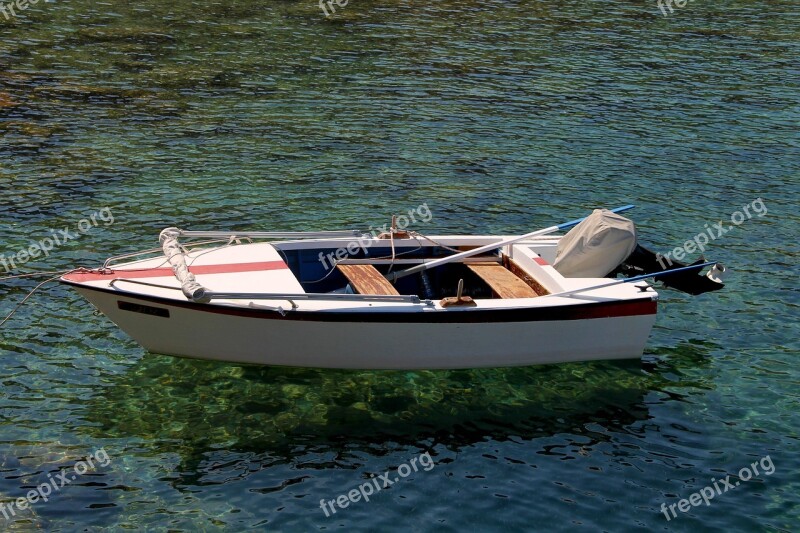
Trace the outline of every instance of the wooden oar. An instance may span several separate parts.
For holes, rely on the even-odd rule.
[[[715,261],[694,265],[647,274],[639,275],[629,278],[619,279],[592,286],[544,295],[538,298],[551,297],[556,297],[569,296],[577,293],[589,291],[625,283],[633,282],[655,277],[660,277],[665,278],[676,273],[696,270],[700,270],[705,267],[717,264]]]
[[[524,235],[513,237],[494,243],[456,254],[436,260],[392,274],[388,275],[387,279],[391,281],[445,264],[486,252],[533,237],[555,232],[578,224],[583,221],[586,217],[577,219],[557,225],[535,231]],[[610,210],[616,213],[631,209],[635,207],[634,205],[627,205]]]

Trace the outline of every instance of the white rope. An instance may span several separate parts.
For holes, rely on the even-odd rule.
[[[458,253],[462,251],[448,246],[441,243],[421,233],[414,231],[408,233],[413,236],[418,236],[435,244],[438,246],[455,253]]]
[[[210,301],[206,296],[208,290],[197,282],[195,276],[190,272],[185,260],[185,256],[178,240],[179,231],[175,228],[167,228],[161,232],[159,238],[166,257],[171,266],[176,277],[181,284],[181,289],[184,295],[191,301],[206,303]]]
[[[2,328],[7,321],[12,317],[33,294],[46,284],[72,272],[79,271],[85,269],[75,269],[63,272],[60,272],[55,276],[48,279],[40,283],[25,296],[0,323],[0,328]],[[32,276],[45,274],[45,273],[35,273],[31,274],[27,274],[8,277],[3,279],[7,279]],[[48,272],[46,274],[50,274],[53,272]]]
[[[394,224],[394,217],[393,219],[393,226],[390,231],[390,238],[392,255],[391,256],[391,263],[388,269],[387,273],[391,273],[394,266],[394,262],[396,259],[396,254],[394,240],[395,229]]]
[[[0,281],[4,281],[6,280],[22,278],[31,277],[54,274],[63,275],[71,271],[61,271],[39,272],[23,274],[8,276],[0,278]]]

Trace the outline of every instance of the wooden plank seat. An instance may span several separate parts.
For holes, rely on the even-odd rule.
[[[478,276],[501,298],[530,298],[539,296],[537,292],[515,274],[510,271],[504,266],[497,263],[491,262],[489,263],[475,263],[466,265],[470,270]]]
[[[372,265],[356,264],[338,264],[337,268],[347,279],[354,291],[359,294],[376,295],[400,295],[397,291],[385,277]]]

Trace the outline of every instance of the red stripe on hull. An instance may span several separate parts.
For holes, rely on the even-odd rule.
[[[74,282],[100,281],[105,280],[163,277],[173,276],[173,270],[169,268],[153,268],[138,270],[112,270],[108,273],[103,274],[95,273],[74,273],[64,276],[63,280]],[[287,265],[282,261],[269,261],[267,262],[235,263],[226,264],[193,266],[189,267],[190,272],[196,275],[249,272],[288,269]]]

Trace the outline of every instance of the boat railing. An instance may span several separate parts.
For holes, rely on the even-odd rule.
[[[354,236],[361,233],[354,229],[347,232],[319,232],[315,233],[299,232],[247,232],[241,233],[222,231],[224,232],[198,232],[181,230],[180,228],[171,227],[165,229],[160,233],[159,238],[166,260],[171,266],[175,276],[181,285],[181,291],[189,300],[200,303],[207,303],[212,299],[213,292],[198,283],[194,275],[190,270],[186,260],[186,253],[179,240],[180,237],[188,237],[227,238],[233,241],[239,238],[295,238],[301,236],[308,238],[312,236],[324,236],[330,238],[332,234],[341,237]]]
[[[291,302],[293,300],[321,300],[342,301],[365,302],[384,302],[407,303],[419,304],[423,302],[417,295],[379,295],[357,294],[333,293],[244,293],[222,292],[209,292],[204,295],[211,299],[240,299],[263,300],[286,300]]]
[[[110,269],[112,264],[123,259],[127,259],[147,255],[159,253],[163,253],[163,251],[160,247],[147,250],[123,254],[110,257],[106,259],[104,263],[102,268],[106,270]]]
[[[177,228],[169,228],[164,232],[169,231],[175,236],[178,237],[199,238],[197,237],[214,238],[229,238],[233,237],[263,239],[312,239],[335,238],[360,237],[365,233],[359,230],[342,230],[307,232],[286,232],[246,231],[196,231],[184,230]]]
[[[175,228],[166,229],[175,237],[200,238],[207,238],[212,240],[183,243],[179,244],[183,248],[189,250],[189,246],[194,247],[220,243],[239,244],[236,239],[311,239],[334,238],[362,237],[363,232],[359,230],[342,230],[307,232],[276,232],[254,231],[192,231]],[[103,269],[109,270],[113,264],[121,260],[154,254],[163,253],[163,247],[118,255],[107,258],[103,265]]]
[[[429,263],[437,259],[435,258],[403,259],[379,258],[368,258],[350,259],[344,259],[336,261],[337,265],[402,265],[407,264],[412,265]],[[501,257],[496,255],[490,256],[480,256],[476,258],[467,258],[457,262],[461,264],[476,264],[492,262],[497,263],[501,262]]]
[[[260,293],[238,292],[220,292],[205,290],[202,295],[203,302],[214,300],[238,300],[242,299],[257,300],[285,300],[291,302],[295,308],[294,300],[306,300],[368,302],[389,302],[393,303],[432,304],[431,300],[423,300],[415,295],[378,295],[335,293]],[[132,292],[120,288],[115,285],[121,282],[179,291],[183,288],[122,278],[116,278],[110,281],[109,286],[121,292]]]
[[[107,270],[111,269],[112,265],[117,262],[124,259],[129,259],[142,256],[157,254],[163,254],[163,249],[160,247],[141,251],[134,252],[113,256],[106,259],[102,268]],[[232,244],[240,244],[240,243],[226,239],[212,239],[214,240],[200,241],[183,244],[181,246],[189,251],[193,251],[195,247],[221,243]],[[189,245],[193,248],[188,248]]]

